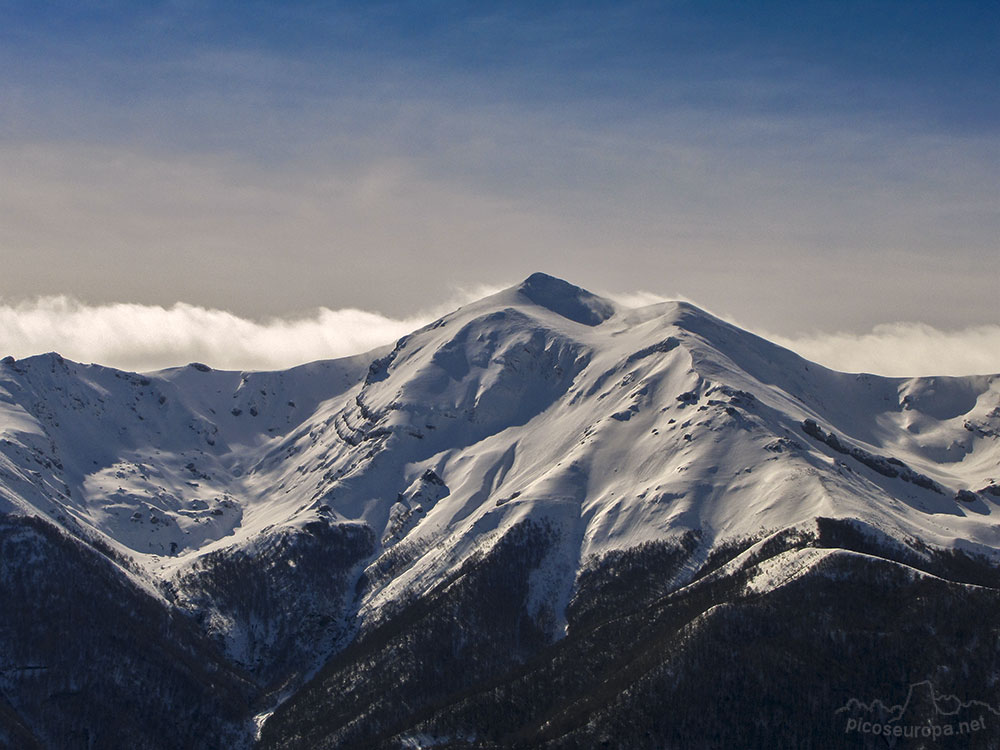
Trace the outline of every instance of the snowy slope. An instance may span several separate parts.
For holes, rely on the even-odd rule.
[[[98,533],[147,564],[161,555],[184,555],[249,527],[247,515],[259,490],[243,474],[269,447],[316,412],[320,403],[347,390],[367,363],[356,359],[307,365],[282,373],[248,373],[216,372],[197,364],[146,375],[124,373],[94,365],[79,365],[50,354],[15,362],[5,360],[0,371],[0,422],[3,426],[0,461],[4,510],[45,514],[59,519],[72,531]]]
[[[699,561],[722,544],[793,528],[812,529],[817,517],[856,519],[895,540],[994,554],[1000,547],[1000,377],[890,379],[830,371],[682,302],[628,310],[552,277],[536,274],[519,285],[462,308],[371,355],[308,365],[276,373],[218,372],[196,365],[140,375],[72,363],[54,354],[0,363],[0,511],[47,517],[78,538],[104,541],[136,562],[137,575],[156,591],[169,581],[183,604],[185,582],[206,556],[226,551],[256,554],[280,537],[316,526],[369,528],[375,546],[351,575],[366,576],[356,608],[363,621],[376,621],[386,606],[434,586],[470,556],[487,550],[523,518],[545,523],[558,531],[558,543],[532,580],[532,606],[554,610],[556,631],[581,569],[611,551],[700,532]]]

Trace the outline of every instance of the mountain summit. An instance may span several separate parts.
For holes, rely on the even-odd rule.
[[[541,273],[534,273],[516,288],[519,293],[536,304],[546,308],[576,322],[590,326],[598,325],[612,316],[615,312],[615,307],[611,302],[560,279]]]
[[[195,365],[139,375],[47,356],[0,362],[0,543],[5,606],[0,617],[0,646],[10,661],[1,674],[0,737],[13,745],[118,747],[245,746],[279,747],[590,746],[619,731],[630,748],[690,744],[696,712],[681,705],[715,657],[701,650],[722,637],[752,671],[776,656],[753,639],[776,632],[806,654],[819,648],[832,665],[872,647],[870,624],[844,618],[852,596],[883,597],[871,612],[898,607],[919,589],[929,609],[920,616],[945,636],[934,659],[975,651],[977,645],[937,617],[936,602],[959,602],[975,617],[995,606],[1000,450],[1000,378],[889,378],[833,372],[682,302],[629,310],[554,277],[534,274],[519,285],[472,303],[374,353],[275,372],[226,372]],[[794,733],[762,735],[762,747],[815,731],[818,706],[747,674],[720,671],[714,685],[747,712],[762,693],[776,701],[752,724]],[[822,689],[805,665],[782,661],[789,678]],[[790,604],[810,601],[824,626]],[[111,715],[120,704],[135,707],[126,722]],[[812,636],[832,627],[841,635],[817,644]],[[901,662],[931,658],[899,647]],[[742,736],[714,728],[719,743]],[[848,699],[829,694],[830,714]]]

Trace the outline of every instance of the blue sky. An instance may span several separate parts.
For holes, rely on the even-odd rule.
[[[8,304],[59,293],[88,303],[197,304],[255,318],[353,306],[406,317],[464,288],[511,283],[541,269],[596,290],[685,296],[748,325],[788,335],[817,330],[867,331],[877,323],[907,320],[953,329],[997,321],[1000,215],[1000,10],[994,2],[709,2],[528,3],[0,2],[0,253],[7,271],[0,279],[0,296]]]
[[[1,3],[5,16],[2,34],[5,88],[28,94],[29,111],[3,117],[11,135],[30,127],[62,137],[96,137],[87,129],[112,127],[103,137],[155,137],[197,148],[217,148],[246,106],[264,107],[273,124],[301,127],[300,117],[314,107],[331,114],[358,96],[388,112],[395,97],[432,96],[461,104],[549,110],[568,106],[595,128],[687,108],[712,116],[871,118],[915,129],[958,134],[995,134],[1000,108],[995,83],[1000,75],[1000,12],[993,3],[861,2],[710,2],[533,3],[357,3],[169,2]],[[169,121],[144,122],[139,114],[125,122],[108,122],[133,106],[161,107],[180,102]],[[271,133],[257,132],[258,143],[238,142],[256,156]],[[54,117],[63,106],[75,117]]]

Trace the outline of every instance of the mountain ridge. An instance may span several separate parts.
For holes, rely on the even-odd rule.
[[[332,666],[420,611],[438,623],[436,611],[474,611],[473,642],[491,628],[475,602],[495,594],[520,613],[498,641],[518,660],[535,658],[617,600],[608,570],[645,580],[644,567],[661,571],[658,580],[635,594],[645,607],[711,591],[766,596],[832,569],[870,564],[836,557],[838,550],[937,576],[946,583],[993,580],[981,568],[999,560],[1000,377],[891,378],[831,371],[682,302],[629,310],[554,277],[536,273],[520,284],[465,306],[373,353],[274,372],[221,372],[198,364],[141,374],[73,363],[54,353],[0,364],[0,509],[9,520],[29,516],[80,542],[122,570],[138,598],[151,597],[172,616],[190,617],[206,640],[190,648],[219,649],[232,668],[253,676],[254,714],[262,717],[315,680],[342,679]],[[488,571],[519,561],[523,568],[501,581]],[[487,680],[503,662],[499,650],[477,674]]]
[[[591,409],[583,423],[557,433],[627,428],[632,417],[648,417],[649,389],[670,377],[676,411],[693,405],[692,413],[726,411],[723,418],[753,422],[747,406],[787,415],[770,427],[772,440],[816,441],[834,457],[876,455],[888,448],[905,455],[887,458],[925,469],[952,495],[989,488],[994,477],[979,470],[969,479],[941,469],[967,463],[977,436],[993,439],[998,406],[975,413],[979,397],[999,402],[992,375],[961,378],[894,378],[836,373],[711,316],[688,303],[665,303],[638,310],[623,309],[569,283],[536,273],[521,284],[463,308],[399,340],[394,348],[368,355],[308,364],[284,372],[235,373],[193,365],[140,375],[72,363],[55,353],[3,364],[21,390],[46,371],[31,398],[51,409],[56,398],[93,409],[123,383],[133,401],[128,416],[116,415],[123,449],[134,451],[144,439],[162,449],[173,439],[178,458],[197,450],[238,487],[282,446],[287,454],[305,449],[293,428],[319,420],[341,443],[376,444],[413,438],[437,449],[487,441],[496,434],[544,417],[547,410],[569,411],[563,401],[616,401],[616,409]],[[173,489],[211,481],[194,460],[172,468]],[[81,465],[48,482],[77,486],[85,496],[98,475]],[[654,373],[641,386],[630,388],[620,380],[641,381],[646,364],[683,356],[686,367]],[[107,441],[106,435],[85,433],[73,440],[91,445]],[[203,509],[225,519],[230,508],[223,493],[223,504]],[[599,318],[579,319],[587,304],[603,312]],[[23,422],[28,412],[7,393],[6,398]],[[91,465],[114,464],[113,456],[90,456]],[[602,353],[608,338],[630,343]],[[436,455],[431,447],[420,447],[411,459]],[[964,417],[960,432],[940,425]],[[650,431],[677,428],[652,421]],[[52,377],[67,376],[66,392]],[[518,452],[515,441],[499,453]],[[127,431],[141,429],[146,433],[131,439]],[[611,333],[602,330],[614,320],[620,321]],[[193,444],[184,437],[185,430],[198,436]],[[613,377],[619,378],[620,388],[607,388]],[[876,413],[875,421],[859,414],[862,410]],[[524,367],[535,368],[526,385]],[[575,449],[563,438],[565,456]],[[979,463],[990,467],[994,451]],[[142,422],[158,420],[152,432]],[[97,411],[81,422],[91,426]],[[959,409],[941,410],[944,401]],[[231,529],[243,521],[233,516]],[[452,436],[443,441],[441,428]]]

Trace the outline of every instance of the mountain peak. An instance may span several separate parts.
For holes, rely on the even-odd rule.
[[[609,301],[559,278],[536,271],[514,289],[535,304],[545,308],[575,322],[590,326],[596,326],[608,319],[615,313],[615,306]]]

